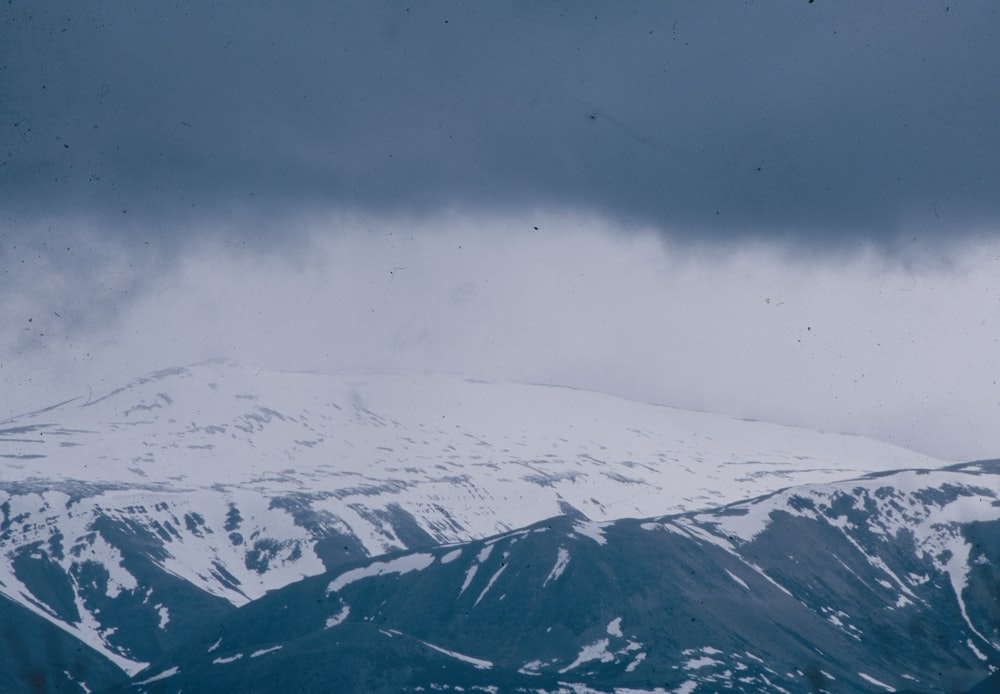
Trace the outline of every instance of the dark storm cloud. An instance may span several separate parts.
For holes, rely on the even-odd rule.
[[[376,3],[312,2],[40,3],[15,0],[3,6],[0,40],[0,204],[14,225],[50,216],[141,218],[143,232],[183,242],[184,220],[241,213],[283,215],[315,205],[335,205],[386,212],[431,212],[450,206],[499,211],[537,207],[589,209],[629,223],[651,223],[676,234],[725,240],[737,235],[768,235],[802,241],[869,240],[886,247],[905,234],[940,236],[981,227],[995,233],[1000,199],[1000,12],[994,0],[905,3],[838,2],[732,3]]]

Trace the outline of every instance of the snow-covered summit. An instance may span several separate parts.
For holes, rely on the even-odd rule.
[[[946,462],[861,437],[796,428],[628,401],[602,394],[565,388],[497,382],[443,374],[350,371],[330,374],[272,372],[223,359],[186,367],[160,370],[103,395],[77,399],[0,423],[0,471],[5,482],[39,479],[172,488],[245,488],[269,493],[336,492],[339,498],[385,496],[402,503],[433,498],[443,502],[468,531],[478,533],[483,509],[506,502],[506,510],[481,531],[490,532],[521,525],[560,510],[556,500],[563,500],[595,519],[650,515],[706,507],[753,496],[796,483],[832,480],[879,470],[938,467]],[[477,508],[466,514],[455,502],[462,500]]]
[[[940,468],[945,462],[873,440],[652,405],[574,389],[487,381],[457,375],[350,371],[327,374],[272,372],[223,360],[158,371],[104,394],[92,394],[0,423],[0,593],[90,644],[130,672],[157,656],[164,643],[184,639],[206,611],[230,609],[309,575],[385,552],[481,538],[567,512],[602,521],[707,509],[801,483],[825,483],[883,470]]]

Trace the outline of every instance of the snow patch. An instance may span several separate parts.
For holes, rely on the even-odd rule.
[[[383,562],[377,562],[365,567],[349,570],[332,581],[328,587],[327,594],[338,592],[351,583],[370,577],[393,574],[404,574],[425,569],[433,563],[435,558],[432,554],[418,553],[409,555],[405,555]]]
[[[583,647],[574,661],[569,665],[559,670],[559,674],[563,674],[587,662],[594,660],[599,660],[602,662],[611,662],[614,658],[613,654],[607,649],[610,643],[609,639],[601,639],[594,643]]]
[[[967,639],[966,643],[969,648],[974,654],[977,658],[983,661],[987,661],[989,660],[988,656],[978,649],[972,641],[971,639]]]
[[[459,595],[462,595],[472,582],[478,570],[479,565],[487,560],[491,554],[494,546],[494,543],[489,543],[479,552],[474,562],[469,568],[466,573]]]
[[[547,577],[543,583],[544,588],[549,582],[557,580],[561,576],[569,562],[570,558],[569,551],[562,547],[561,546],[558,550],[557,556],[555,564]]]
[[[896,689],[889,685],[884,683],[869,675],[863,672],[859,672],[858,675],[863,679],[869,683],[876,686],[880,687],[887,691],[895,693]]]
[[[243,653],[239,653],[228,657],[218,657],[213,660],[213,664],[226,664],[234,662],[243,658]]]
[[[282,649],[284,647],[281,645],[277,645],[272,647],[258,650],[254,652],[250,655],[250,658],[256,658],[269,653]]]
[[[490,579],[486,586],[477,598],[474,604],[474,608],[478,604],[492,587],[496,581],[508,566],[505,563],[495,573]]]
[[[749,591],[750,589],[747,583],[727,569],[726,572],[730,578],[745,589]]]
[[[626,668],[625,672],[632,672],[644,661],[647,656],[645,652],[639,652]]]
[[[167,607],[161,604],[155,606],[158,612],[159,620],[159,629],[164,629],[170,620],[170,616],[169,611]]]
[[[137,686],[149,684],[158,681],[166,679],[179,673],[179,667],[174,666],[156,675],[144,680],[134,683],[133,686]]]
[[[623,633],[621,629],[622,617],[617,617],[608,624],[606,629],[608,634],[619,638],[623,637]]]
[[[71,682],[78,685],[82,689],[85,694],[92,694],[90,689],[85,682],[77,681],[73,676],[68,670],[64,670],[63,673],[66,678]]]
[[[573,524],[573,529],[577,532],[595,541],[600,545],[604,545],[608,542],[604,535],[602,524],[586,521],[578,521]]]
[[[691,670],[711,666],[724,664],[722,662],[713,658],[706,656],[701,656],[701,657],[690,659],[683,665],[684,669]]]
[[[477,554],[476,562],[480,564],[484,562],[490,557],[495,545],[494,543],[487,543],[481,551]]]
[[[494,664],[490,661],[476,658],[449,650],[422,640],[423,644],[436,651],[472,665],[478,669],[491,669]]]
[[[537,672],[546,664],[540,660],[535,660],[524,663],[518,671],[521,674],[537,676],[541,673]]]
[[[459,595],[462,595],[469,586],[473,580],[478,570],[478,564],[473,564],[467,569],[465,577],[463,583],[460,589]]]
[[[340,612],[327,618],[325,624],[325,628],[328,629],[338,625],[344,622],[350,613],[350,609],[349,605],[344,605],[340,611]]]

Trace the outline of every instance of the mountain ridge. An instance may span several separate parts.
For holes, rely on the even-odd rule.
[[[878,474],[838,483],[803,486],[713,511],[595,523],[564,515],[483,540],[365,560],[283,588],[227,616],[196,643],[182,645],[133,681],[164,675],[142,692],[241,690],[257,681],[261,692],[305,686],[298,674],[336,686],[339,691],[441,691],[622,692],[805,691],[850,692],[890,691],[945,692],[969,690],[1000,667],[1000,615],[994,591],[1000,583],[1000,461],[984,461],[940,470]],[[868,529],[889,523],[900,512],[929,515],[924,527],[939,538],[933,542],[908,542],[904,528],[884,537]],[[385,671],[357,676],[356,641],[372,646]],[[955,564],[936,550],[960,536],[970,549],[960,560],[967,581],[955,582]],[[764,526],[738,537],[724,521],[751,515],[751,507],[767,511]],[[867,486],[887,503],[876,509],[854,490]],[[414,660],[419,644],[434,651]],[[398,646],[403,665],[394,665],[391,655]]]
[[[0,592],[89,644],[130,674],[139,671],[173,643],[188,637],[201,609],[221,615],[290,583],[366,557],[486,537],[567,512],[598,521],[711,508],[799,483],[833,481],[876,470],[937,468],[946,462],[873,440],[633,402],[582,390],[504,383],[453,375],[374,372],[327,374],[269,372],[224,360],[162,369],[80,403],[80,397],[7,420],[0,427],[0,571]]]

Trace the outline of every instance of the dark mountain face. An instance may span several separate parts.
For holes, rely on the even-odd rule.
[[[99,691],[126,680],[126,675],[108,659],[79,640],[42,617],[0,595],[0,692],[48,692]]]
[[[61,492],[49,490],[44,494],[0,482],[0,491],[10,495],[0,506],[0,543],[7,561],[0,584],[0,593],[12,594],[40,620],[49,620],[57,632],[78,643],[98,647],[104,658],[114,663],[117,671],[133,672],[169,648],[182,642],[207,619],[219,618],[235,608],[230,602],[171,572],[163,563],[167,544],[155,527],[134,520],[146,510],[135,507],[86,509],[80,499],[70,498],[60,505],[52,503]],[[168,536],[168,530],[161,524],[158,530]],[[167,503],[160,509],[169,512]]]
[[[223,618],[137,676],[128,691],[476,691],[790,691],[965,691],[1000,667],[1000,563],[999,463],[978,463],[932,472],[902,472],[835,484],[803,486],[712,512],[598,524],[576,517],[562,517],[487,540],[387,556],[306,580],[271,593]]]
[[[996,672],[975,686],[968,690],[965,694],[995,694],[1000,691],[1000,672]]]

